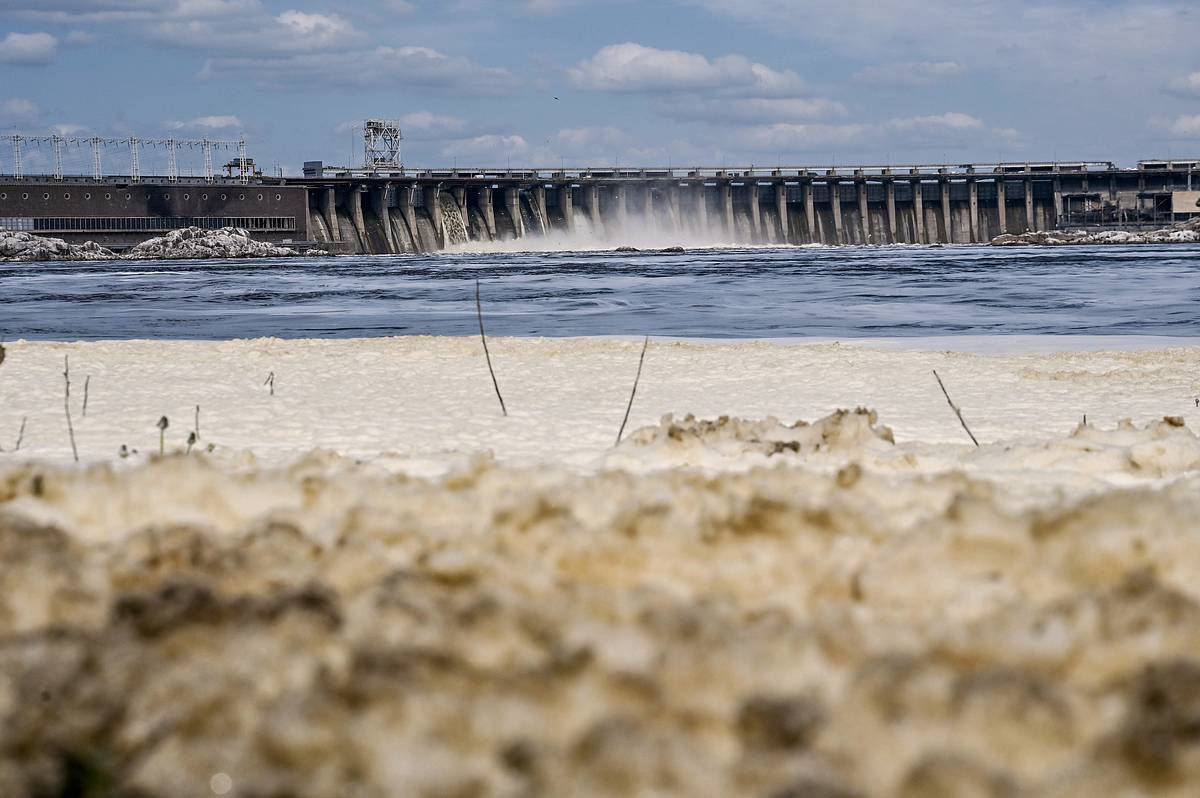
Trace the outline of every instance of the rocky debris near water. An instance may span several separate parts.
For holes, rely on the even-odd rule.
[[[295,256],[299,254],[296,250],[253,240],[247,230],[229,227],[213,230],[194,227],[171,231],[164,236],[152,239],[135,246],[124,255],[131,259],[215,259],[285,257]]]
[[[0,262],[67,261],[77,260],[90,261],[111,259],[116,256],[113,252],[93,242],[77,245],[68,243],[62,239],[38,236],[27,232],[9,231],[0,231]]]
[[[1020,234],[1004,234],[991,240],[991,246],[1051,246],[1074,245],[1196,243],[1200,243],[1200,218],[1166,228],[1142,232],[1112,230],[1090,233],[1083,231],[1032,231]]]

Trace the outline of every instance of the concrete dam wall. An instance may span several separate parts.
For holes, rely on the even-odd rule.
[[[339,178],[324,187],[309,186],[310,231],[314,242],[334,251],[371,254],[426,252],[455,248],[656,247],[679,245],[795,245],[958,244],[985,243],[1000,234],[1055,230],[1067,224],[1122,220],[1135,223],[1169,223],[1175,215],[1161,213],[1164,198],[1191,186],[1191,166],[1184,171],[1090,169],[1085,165],[1056,165],[977,172],[971,166],[955,173],[944,167],[933,173],[855,170],[851,173],[718,172],[711,175],[632,172],[572,175],[504,172],[493,175],[421,174],[411,177]]]
[[[0,230],[18,230],[121,249],[179,227],[244,227],[262,241],[350,254],[420,253],[452,249],[562,249],[728,245],[984,244],[999,234],[1084,227],[1160,227],[1200,213],[1200,191],[1193,191],[1198,161],[1141,162],[1136,169],[1081,163],[804,170],[607,170],[485,171],[427,170],[384,174],[343,172],[294,178],[57,178],[49,176],[0,179]]]

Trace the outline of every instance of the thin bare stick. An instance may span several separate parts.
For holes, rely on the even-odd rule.
[[[85,383],[82,408],[82,416],[86,418],[89,398],[90,380],[90,374],[85,379]]]
[[[649,340],[649,336],[646,335],[640,357],[637,371],[628,404],[616,440],[615,446],[619,446],[630,415],[640,380],[641,375]]]
[[[79,461],[78,453],[75,440],[70,404],[70,386],[69,363],[69,357],[64,354],[64,376],[65,386],[64,405],[69,436],[74,459],[75,463]]]
[[[26,429],[27,417],[23,417],[21,423],[14,451],[19,451],[22,445],[25,432]]]
[[[956,415],[963,428],[976,446],[980,446],[979,442],[968,427],[958,406],[953,402],[936,370],[932,371],[949,405]]]
[[[478,279],[476,281],[476,298],[477,314],[482,342],[488,367],[496,394],[499,400],[503,415],[507,417],[507,411],[492,364],[488,347],[484,326],[481,303],[480,290],[480,283]]]
[[[194,427],[193,433],[196,441],[200,441],[200,405],[195,406]]]
[[[274,396],[275,391],[274,390],[275,374],[272,370],[268,376],[263,385],[270,385],[270,395]]]

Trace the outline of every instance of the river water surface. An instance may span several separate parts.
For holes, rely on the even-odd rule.
[[[244,261],[48,263],[0,265],[0,337],[31,339],[317,337],[477,334],[473,286],[480,279],[489,334],[526,336],[641,335],[726,338],[939,336],[980,334],[1200,336],[1200,246],[1161,246],[1032,248],[944,247],[706,249],[681,252],[575,252],[353,257]]]

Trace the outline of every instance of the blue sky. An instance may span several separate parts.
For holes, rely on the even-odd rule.
[[[60,132],[104,136],[247,138],[260,164],[296,173],[307,158],[340,164],[361,157],[355,127],[366,117],[399,117],[405,125],[405,162],[412,165],[658,165],[916,163],[1066,158],[1132,161],[1142,157],[1200,157],[1200,5],[1193,0],[1059,0],[1052,2],[969,0],[666,0],[636,3],[629,0],[358,0],[352,4],[310,0],[0,0],[0,132]],[[45,148],[27,153],[27,169],[46,162]],[[87,153],[74,152],[68,162],[86,171]],[[10,171],[11,153],[0,146],[0,171]],[[111,169],[119,168],[121,154],[105,152]]]

